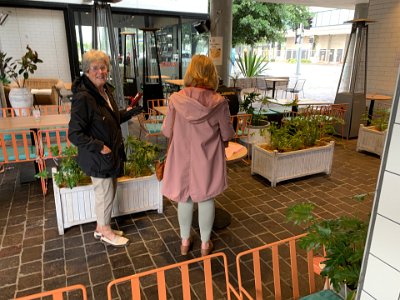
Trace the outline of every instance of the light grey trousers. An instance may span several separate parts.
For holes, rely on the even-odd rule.
[[[214,198],[212,198],[198,203],[198,222],[199,224],[201,241],[204,243],[209,242],[210,238],[215,216],[215,207]],[[194,204],[190,197],[187,202],[178,202],[178,222],[179,220],[181,239],[190,239],[190,231],[192,223],[193,215],[193,208]]]
[[[94,187],[95,201],[95,209],[97,220],[98,225],[103,226],[110,225],[111,221],[112,207],[116,192],[117,184],[117,178],[103,178],[91,177],[92,182]]]

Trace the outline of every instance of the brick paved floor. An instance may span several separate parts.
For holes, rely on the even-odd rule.
[[[10,168],[0,175],[0,299],[11,299],[15,297],[74,284],[81,283],[87,287],[89,298],[99,300],[106,299],[106,287],[108,282],[115,278],[181,261],[186,258],[179,255],[179,230],[175,204],[164,198],[164,213],[159,214],[155,212],[139,213],[117,218],[114,226],[123,229],[132,242],[127,248],[108,248],[93,238],[94,223],[76,226],[66,230],[65,235],[61,236],[57,233],[54,199],[51,187],[45,199],[41,196],[40,182],[25,184],[19,184],[19,173],[17,168]],[[215,251],[221,251],[227,254],[232,275],[231,280],[235,285],[234,255],[244,250],[301,233],[300,229],[285,222],[284,214],[287,207],[297,202],[312,201],[318,205],[317,214],[323,218],[330,218],[341,215],[356,215],[367,218],[371,208],[372,199],[362,202],[352,200],[352,195],[374,191],[381,159],[375,156],[355,151],[356,140],[349,140],[335,147],[332,176],[320,175],[279,183],[276,188],[271,188],[269,182],[261,177],[250,175],[250,166],[240,162],[229,165],[228,171],[229,181],[229,188],[217,198],[217,206],[222,207],[232,215],[232,222],[227,228],[213,231],[212,236],[215,246]],[[195,279],[193,286],[192,299],[205,299],[200,279]],[[179,299],[179,287],[176,276],[170,276],[167,280],[176,287],[169,290],[171,299]],[[195,237],[194,249],[188,257],[200,257],[198,229],[193,230]],[[154,299],[154,283],[148,282],[144,299]],[[215,298],[225,298],[222,290]]]

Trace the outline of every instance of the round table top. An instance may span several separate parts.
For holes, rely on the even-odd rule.
[[[234,162],[242,159],[247,156],[248,151],[246,147],[238,143],[233,142],[229,142],[229,144],[227,148],[225,148],[226,158],[227,162]]]
[[[392,100],[392,97],[391,96],[375,94],[366,94],[366,100]]]

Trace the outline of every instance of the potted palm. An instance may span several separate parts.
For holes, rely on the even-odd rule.
[[[330,174],[333,160],[334,142],[330,140],[334,130],[333,126],[321,126],[324,116],[315,115],[307,117],[299,115],[295,117],[287,118],[279,128],[276,123],[272,123],[268,128],[270,135],[270,144],[263,144],[253,145],[252,154],[251,173],[261,175],[270,181],[273,188],[278,182],[286,180],[319,173],[323,173]]]
[[[163,210],[163,200],[161,192],[161,182],[158,181],[154,172],[154,161],[158,158],[160,150],[158,146],[136,138],[128,136],[125,142],[125,146],[127,154],[127,160],[124,167],[124,176],[118,178],[117,199],[113,204],[113,217],[149,210],[157,210],[160,214]],[[65,228],[84,223],[95,221],[94,200],[94,196],[93,187],[89,178],[85,176],[77,164],[74,158],[76,154],[76,147],[64,149],[64,156],[61,160],[57,168],[52,168],[53,178],[53,186],[59,234],[63,234]]]
[[[237,85],[238,87],[243,88],[256,87],[256,77],[262,74],[268,67],[268,61],[266,57],[260,56],[255,53],[255,51],[244,51],[243,55],[239,54],[235,61],[234,61],[239,70],[241,74],[242,78],[235,78],[235,86]]]
[[[18,60],[12,61],[12,57],[6,57],[6,53],[2,53],[1,55],[3,63],[2,68],[2,79],[5,74],[7,76],[14,82],[15,86],[12,86],[9,95],[10,104],[14,108],[27,107],[31,107],[33,104],[33,97],[29,89],[25,88],[25,81],[29,78],[30,74],[34,74],[37,69],[37,64],[43,62],[38,56],[37,52],[33,50],[28,45],[26,46],[27,52]],[[19,111],[17,109],[16,114],[19,115]]]
[[[289,208],[286,215],[287,220],[303,227],[308,234],[300,239],[299,245],[304,249],[311,250],[322,255],[322,259],[320,265],[322,269],[320,274],[328,278],[331,287],[345,299],[354,299],[359,279],[362,261],[367,235],[368,227],[368,223],[358,218],[342,216],[334,219],[319,219],[312,213],[315,208],[315,204],[309,202],[294,205]],[[356,195],[354,198],[364,199],[366,195]]]
[[[387,133],[388,124],[390,115],[390,108],[380,108],[375,111],[370,126],[365,126],[361,123],[359,130],[356,151],[365,151],[376,154],[381,156],[383,152],[384,143],[386,139]]]

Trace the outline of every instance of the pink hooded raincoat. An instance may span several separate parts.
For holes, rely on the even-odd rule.
[[[172,200],[187,202],[189,195],[194,202],[198,202],[212,198],[223,192],[227,187],[226,163],[224,146],[223,142],[230,139],[235,135],[230,120],[229,108],[227,100],[215,92],[207,89],[192,87],[187,87],[169,97],[168,113],[163,123],[162,130],[163,134],[169,138],[172,133],[173,124],[173,135],[167,157],[162,188],[163,195]]]

